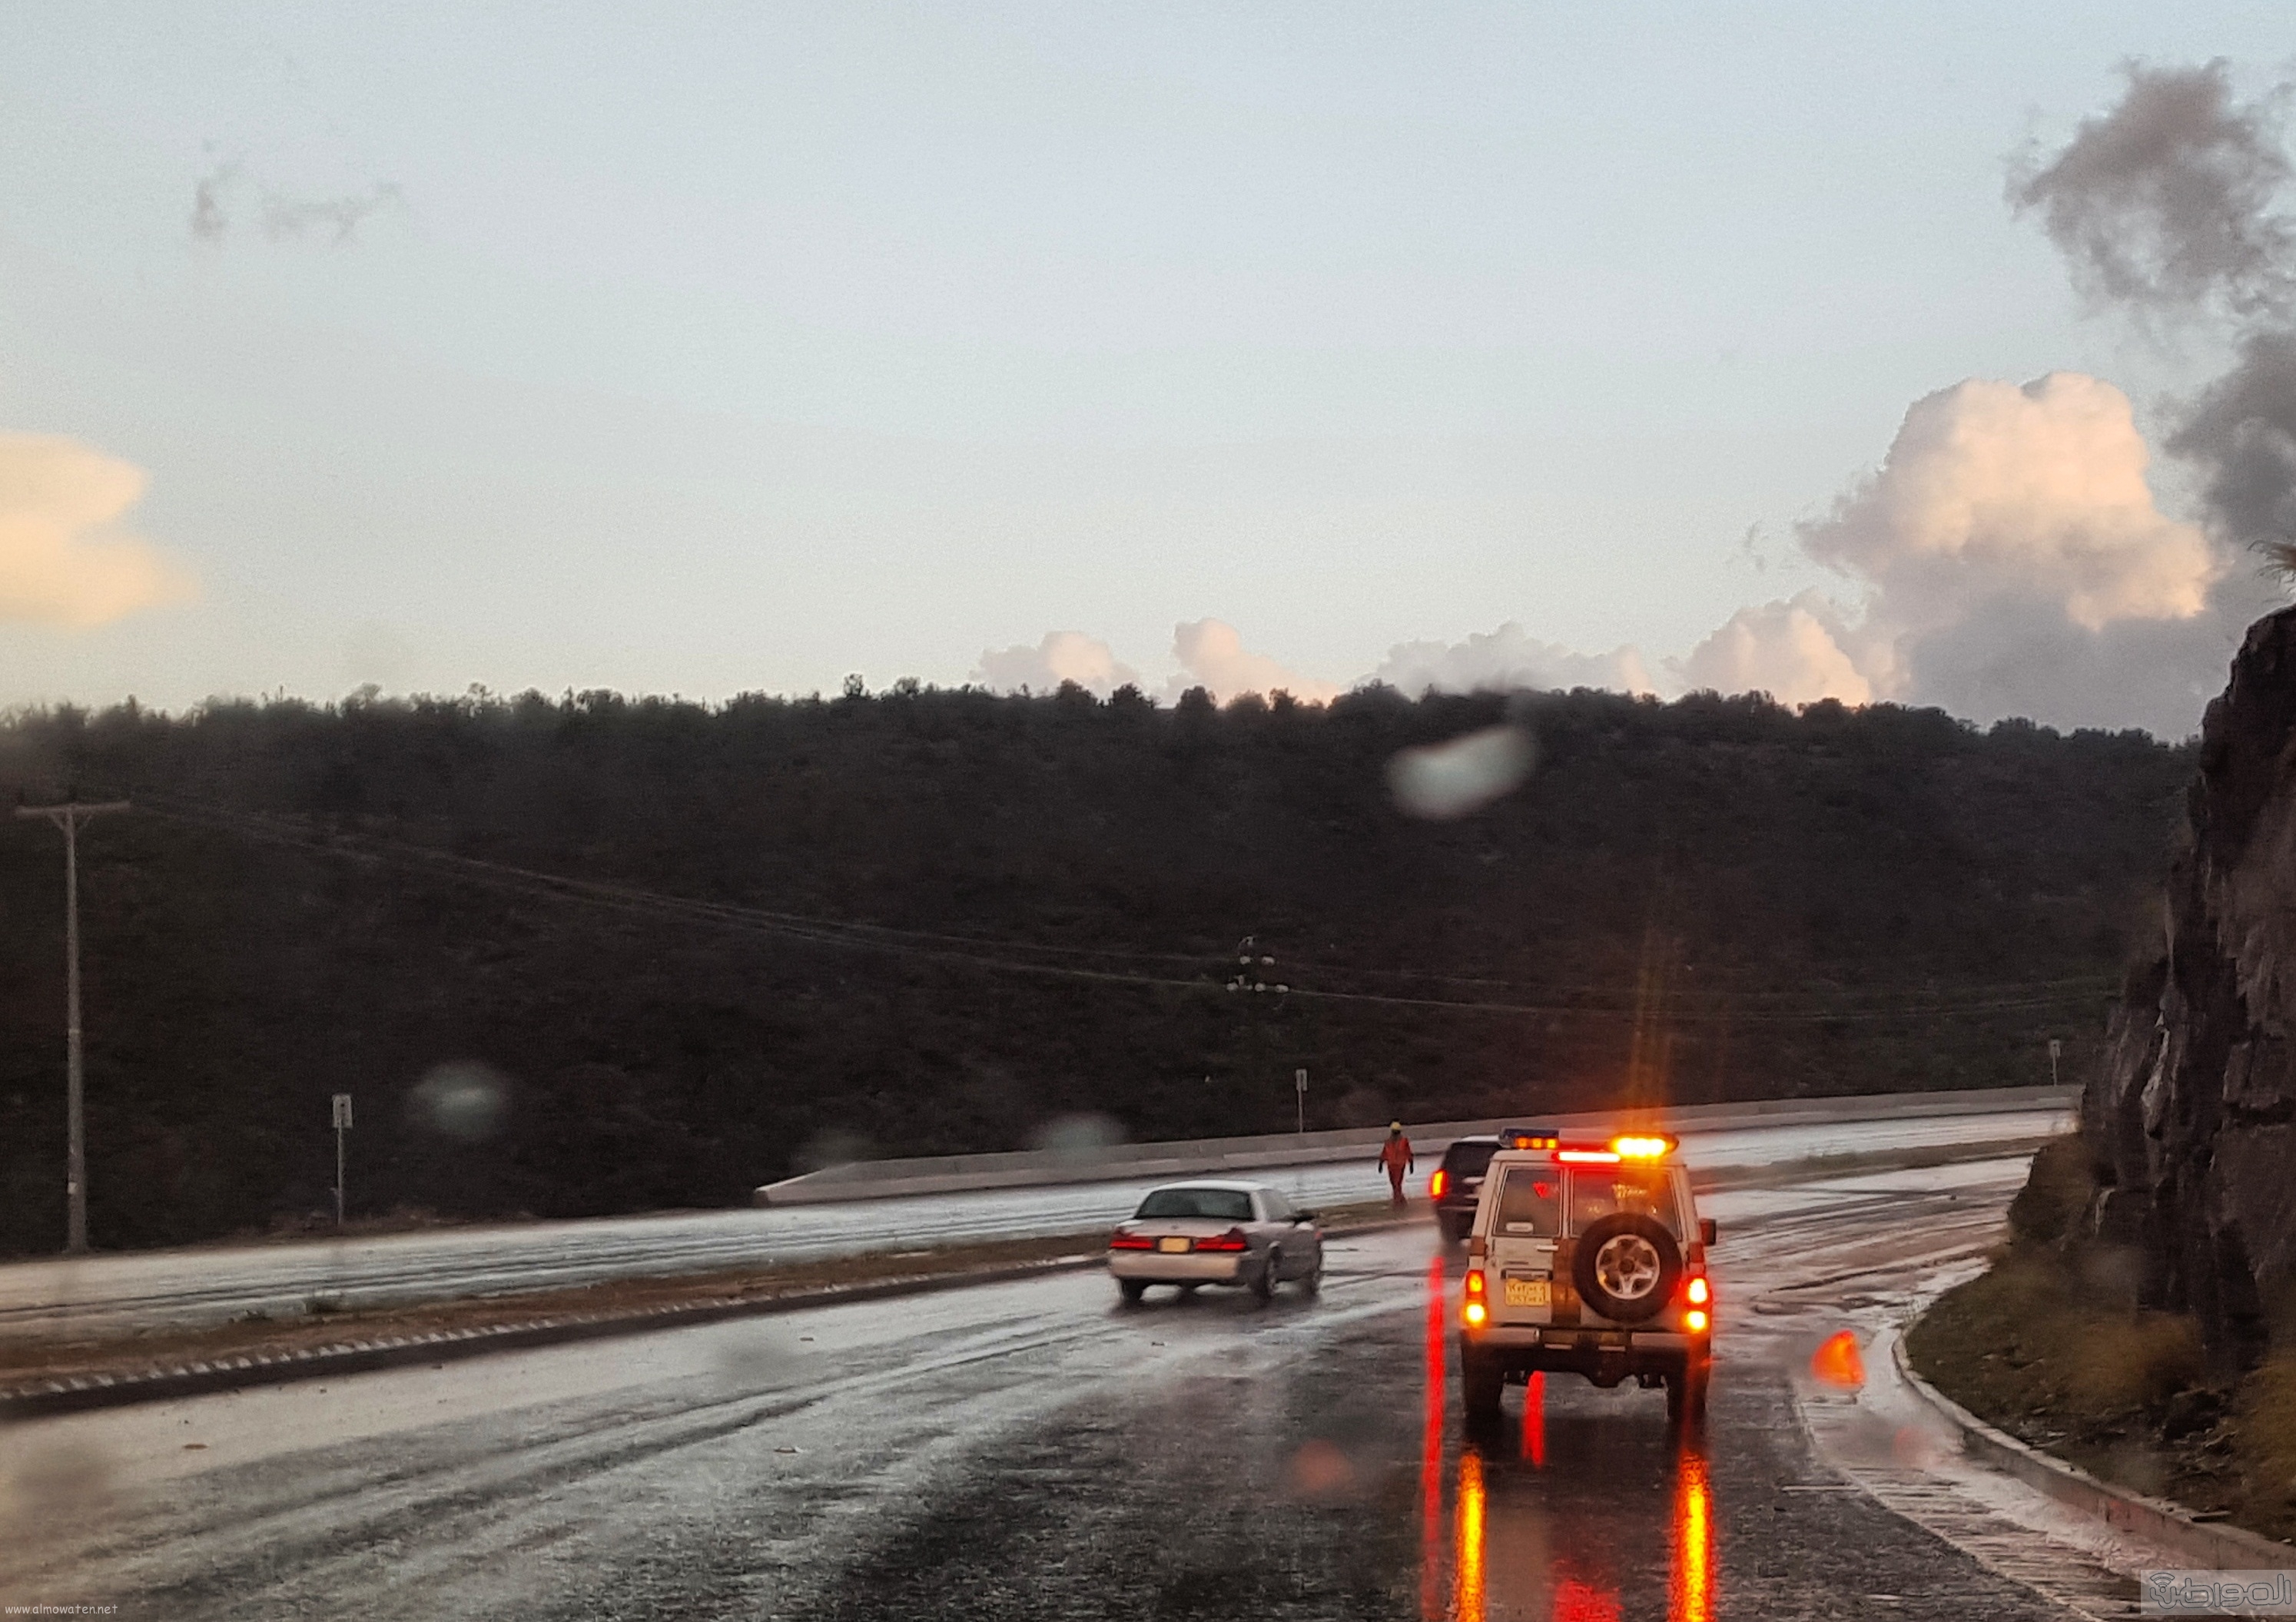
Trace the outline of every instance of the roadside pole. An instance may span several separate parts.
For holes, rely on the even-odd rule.
[[[2062,1047],[2062,1039],[2052,1037],[2048,1043],[2048,1053],[2051,1067],[2051,1084],[2054,1087],[2059,1084],[2059,1066]]]
[[[1304,1068],[1295,1069],[1294,1076],[1295,1083],[1297,1123],[1295,1130],[1304,1136],[1304,1105],[1308,1085],[1308,1071]]]
[[[77,829],[80,819],[130,808],[127,801],[88,803],[71,801],[50,807],[18,807],[15,815],[20,820],[47,820],[64,834],[66,883],[67,1026],[67,1185],[68,1216],[66,1254],[85,1254],[88,1249],[86,1203],[83,1054],[77,879]]]
[[[334,1094],[332,1097],[332,1118],[336,1141],[337,1175],[334,1186],[335,1220],[340,1229],[345,1219],[345,1135],[353,1124],[352,1096],[348,1094]]]

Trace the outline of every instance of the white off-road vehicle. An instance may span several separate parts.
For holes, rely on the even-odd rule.
[[[1655,1134],[1626,1133],[1599,1141],[1564,1140],[1550,1128],[1510,1128],[1485,1173],[1469,1237],[1458,1334],[1464,1405],[1471,1421],[1486,1421],[1498,1413],[1505,1385],[1538,1371],[1578,1373],[1607,1389],[1632,1377],[1644,1388],[1665,1386],[1670,1419],[1694,1421],[1703,1417],[1710,1364],[1714,1298],[1705,1254],[1717,1237],[1713,1221],[1698,1217],[1686,1169],[1676,1156],[1677,1140]]]

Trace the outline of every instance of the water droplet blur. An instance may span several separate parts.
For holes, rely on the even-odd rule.
[[[496,1134],[507,1113],[510,1088],[506,1077],[479,1061],[452,1061],[430,1068],[407,1095],[410,1118],[419,1126],[462,1143],[478,1143]]]
[[[1917,1470],[1928,1470],[1942,1462],[1949,1452],[1935,1435],[1923,1429],[1912,1426],[1904,1426],[1896,1430],[1892,1437],[1890,1455],[1893,1462],[1903,1467]]]
[[[1034,1135],[1035,1147],[1048,1152],[1056,1159],[1083,1161],[1092,1159],[1099,1151],[1125,1141],[1121,1125],[1108,1115],[1086,1112],[1060,1116],[1041,1126]]]
[[[1330,1440],[1316,1438],[1304,1443],[1292,1456],[1287,1470],[1287,1483],[1293,1496],[1308,1501],[1329,1502],[1354,1495],[1358,1474],[1345,1451]]]
[[[1536,761],[1536,743],[1529,731],[1519,725],[1505,724],[1465,734],[1443,743],[1405,749],[1390,758],[1387,773],[1390,788],[1398,807],[1408,815],[1430,820],[1452,820],[1470,815],[1508,793],[1527,779]]]
[[[731,1385],[750,1388],[776,1384],[787,1378],[801,1355],[786,1339],[784,1331],[746,1326],[744,1331],[720,1343],[717,1358],[719,1371]]]
[[[85,1446],[50,1446],[30,1448],[10,1458],[0,1469],[0,1544],[36,1543],[70,1529],[84,1531],[110,1505],[111,1470],[102,1454]]]
[[[832,1127],[816,1132],[799,1148],[792,1161],[799,1173],[810,1173],[874,1159],[873,1146],[866,1137],[851,1130]]]

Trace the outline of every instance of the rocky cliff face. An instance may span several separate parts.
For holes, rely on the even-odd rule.
[[[2111,1025],[2107,1051],[2083,1098],[2082,1118],[2100,1188],[2087,1216],[2091,1236],[2140,1257],[2141,1294],[2149,1305],[2195,1313],[2215,1356],[2243,1366],[2257,1358],[2283,1310],[2296,1311],[2296,609],[2259,620],[2234,661],[2229,687],[2206,713],[2200,763],[2165,897],[2163,951],[2158,961],[2132,975]]]

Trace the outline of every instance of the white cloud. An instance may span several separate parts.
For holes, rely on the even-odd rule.
[[[985,651],[970,678],[973,684],[1000,691],[1054,692],[1063,681],[1071,681],[1103,698],[1119,686],[1139,681],[1135,672],[1116,659],[1108,644],[1072,630],[1048,633],[1035,648],[1019,644],[999,651]]]
[[[1835,638],[1840,613],[1812,592],[1792,600],[1742,609],[1672,668],[1685,687],[1734,693],[1764,691],[1784,704],[1797,706],[1828,698],[1861,705],[1874,698],[1873,686]]]
[[[2151,456],[2123,392],[2095,378],[2059,372],[2020,388],[1998,381],[1970,380],[1917,401],[1909,410],[1880,471],[1841,498],[1827,519],[1802,527],[1800,539],[1808,555],[1871,585],[1873,617],[1893,631],[1915,634],[1958,623],[1979,605],[2008,596],[2055,604],[2074,625],[2092,633],[2124,619],[2184,619],[2199,614],[2230,561],[2196,527],[2159,512],[2145,477]]]
[[[1190,687],[1203,685],[1222,703],[1246,692],[1271,693],[1282,690],[1306,702],[1328,702],[1342,691],[1338,685],[1292,673],[1272,659],[1244,650],[1236,628],[1219,620],[1209,618],[1176,625],[1172,655],[1182,669],[1168,684],[1167,697],[1176,699]]]
[[[1529,637],[1519,623],[1509,621],[1489,633],[1473,633],[1456,643],[1422,641],[1396,644],[1372,677],[1414,698],[1431,690],[1452,692],[1517,690],[1552,691],[1585,687],[1633,692],[1652,692],[1652,684],[1638,650],[1624,645],[1606,654],[1587,654]]]
[[[189,599],[197,589],[188,573],[137,537],[115,532],[110,527],[140,499],[147,479],[143,471],[65,438],[0,432],[0,622],[33,623],[81,628],[105,624],[144,609]]]
[[[2100,379],[2055,373],[2023,386],[1972,379],[1915,402],[1878,471],[1847,490],[1824,518],[1799,527],[1804,553],[1841,574],[1863,596],[1853,609],[1816,592],[1742,610],[1669,670],[1688,685],[1731,692],[1765,690],[1789,704],[1825,697],[1934,704],[1980,722],[2016,714],[2062,725],[2143,725],[2170,737],[2190,732],[2257,602],[2253,581],[2234,576],[2229,549],[2158,509],[2146,478],[2151,458],[2124,393]]]

